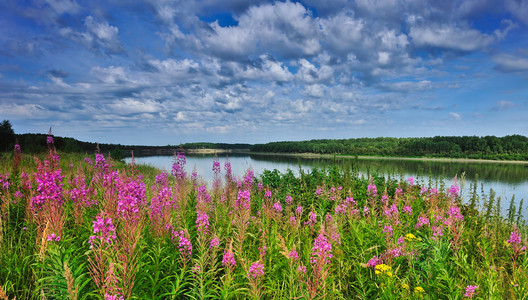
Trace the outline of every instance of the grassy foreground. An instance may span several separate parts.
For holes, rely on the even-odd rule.
[[[234,178],[228,162],[223,166],[216,160],[211,163],[216,180],[209,188],[199,181],[198,174],[185,173],[185,156],[180,154],[175,160],[171,174],[158,173],[155,169],[137,165],[127,166],[99,154],[87,157],[59,154],[53,151],[53,141],[49,140],[49,155],[35,159],[21,154],[18,147],[11,157],[3,158],[0,165],[0,299],[146,299],[465,299],[528,299],[528,283],[527,230],[520,210],[511,209],[505,220],[493,197],[480,198],[474,190],[467,205],[461,204],[457,182],[450,186],[415,183],[413,179],[399,181],[380,177],[362,178],[347,170],[332,169],[327,171],[314,170],[296,177],[291,173],[266,172],[256,179],[250,169],[243,178]],[[485,209],[477,210],[479,201]]]

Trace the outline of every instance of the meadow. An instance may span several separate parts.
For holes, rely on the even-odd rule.
[[[350,170],[335,168],[300,173],[269,171],[256,178],[249,169],[243,177],[233,176],[229,162],[222,165],[215,159],[211,165],[216,177],[210,186],[203,183],[198,174],[186,168],[185,155],[177,154],[170,174],[142,165],[128,165],[99,153],[84,156],[56,152],[51,135],[47,140],[48,153],[35,156],[23,155],[17,144],[13,153],[2,157],[0,167],[0,299],[346,299],[528,299],[527,229],[521,205],[517,209],[512,202],[505,218],[500,212],[500,198],[476,194],[477,186],[470,187],[469,199],[460,199],[460,182],[418,183],[412,177],[405,180],[388,179],[374,175],[369,178],[361,177]]]

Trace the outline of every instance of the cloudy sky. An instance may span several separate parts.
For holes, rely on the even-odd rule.
[[[447,135],[528,135],[528,0],[429,0],[309,0],[298,2],[243,0],[173,0],[119,0],[97,1],[63,0],[2,0],[0,4],[0,119],[9,119],[16,133],[46,133],[51,125],[55,135],[73,137],[86,141],[128,144],[163,145],[198,141],[260,143],[268,141],[389,136],[404,137]]]

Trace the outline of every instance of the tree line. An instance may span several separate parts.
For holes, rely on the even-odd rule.
[[[463,158],[505,160],[528,160],[528,138],[520,135],[509,135],[504,137],[488,136],[444,136],[413,138],[393,138],[389,137],[344,139],[323,139],[304,141],[293,141],[273,142],[265,144],[255,144],[249,149],[253,152],[300,153],[333,154],[375,156],[431,157]]]
[[[134,151],[134,155],[138,156],[153,155],[171,155],[174,151],[190,149],[249,149],[251,145],[247,144],[209,143],[188,143],[177,145],[156,146],[128,145],[100,143],[80,141],[70,137],[65,137],[53,136],[55,147],[58,151],[76,153],[92,153],[97,150],[102,153],[110,153],[114,159],[119,159],[126,156],[130,156],[132,151]],[[9,120],[4,120],[0,125],[0,152],[7,152],[12,151],[16,142],[20,145],[24,153],[40,153],[47,150],[47,134],[38,134],[32,133],[16,134]]]

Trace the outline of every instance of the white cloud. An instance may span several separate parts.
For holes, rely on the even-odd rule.
[[[498,110],[500,111],[509,109],[514,107],[516,105],[512,102],[507,100],[501,100],[497,102],[496,102],[494,106],[493,107],[494,110]]]
[[[486,34],[474,29],[464,29],[451,24],[437,24],[439,25],[421,26],[413,26],[410,31],[410,36],[414,45],[421,47],[432,47],[445,49],[449,50],[469,52],[484,49],[495,41],[495,37],[491,35]]]
[[[462,118],[460,114],[454,112],[450,112],[449,115],[450,116],[456,120],[461,120]]]
[[[524,72],[528,71],[528,56],[526,57],[517,56],[509,54],[503,54],[505,53],[493,56],[493,60],[496,64],[497,69],[506,72]]]

